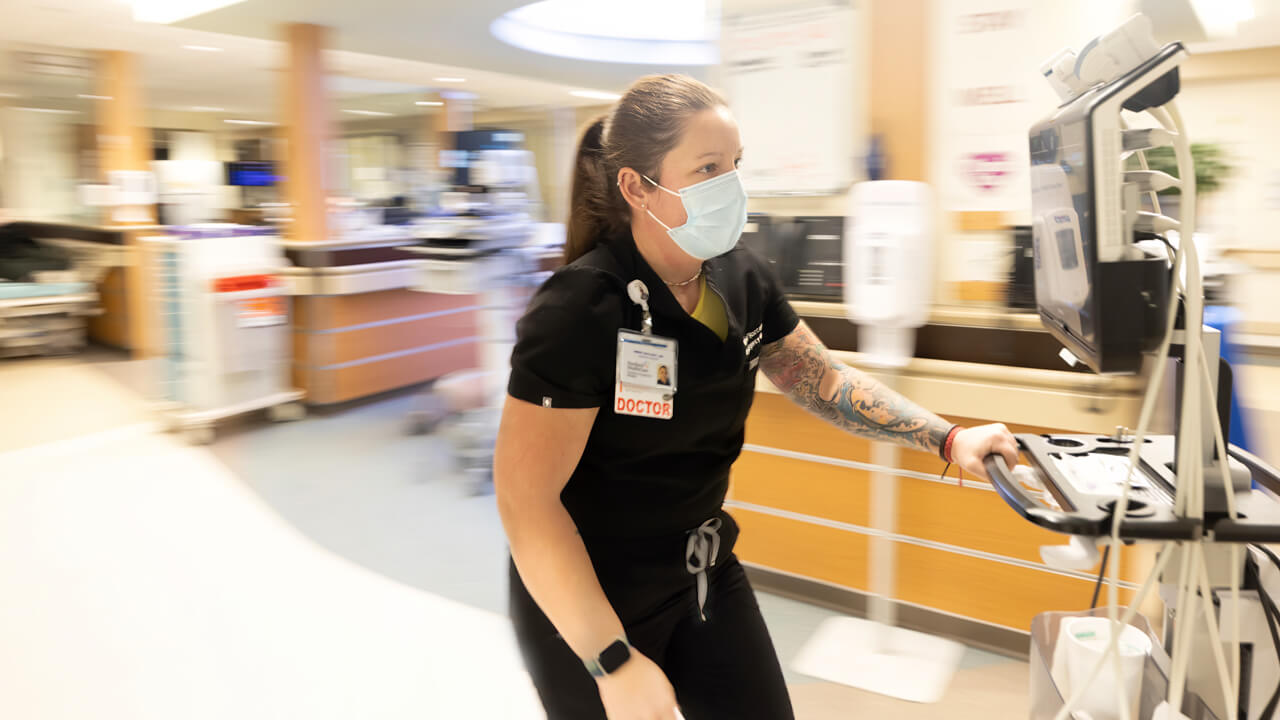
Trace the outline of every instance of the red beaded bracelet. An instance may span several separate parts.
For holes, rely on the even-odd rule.
[[[948,432],[944,441],[940,448],[940,454],[943,460],[948,463],[954,462],[952,455],[952,447],[954,439],[958,432],[963,429],[960,425],[953,425]]]

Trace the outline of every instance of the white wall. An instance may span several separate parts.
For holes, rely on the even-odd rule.
[[[1223,147],[1227,161],[1236,170],[1220,191],[1200,201],[1201,215],[1198,222],[1204,232],[1211,234],[1217,247],[1226,247],[1280,250],[1280,139],[1275,129],[1280,113],[1280,78],[1280,77],[1184,82],[1179,105],[1193,142],[1215,143]]]
[[[14,107],[0,108],[0,131],[3,135],[5,152],[3,160],[3,192],[0,198],[9,215],[16,218],[38,220],[65,220],[75,215],[80,208],[76,192],[75,122],[83,120],[78,116],[34,112]]]

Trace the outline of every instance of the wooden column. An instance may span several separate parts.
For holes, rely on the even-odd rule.
[[[104,51],[99,54],[96,77],[96,94],[101,97],[96,107],[97,145],[99,149],[101,180],[109,182],[114,171],[150,171],[153,154],[151,132],[147,126],[137,58],[133,53],[121,51]],[[155,205],[144,206],[111,208],[105,220],[108,224],[139,228],[125,231],[124,235],[132,260],[127,266],[110,270],[98,286],[104,313],[93,319],[88,326],[91,336],[100,342],[131,350],[136,358],[145,356],[151,344],[148,319],[145,258],[137,247],[139,238],[149,232],[145,227],[155,223]]]
[[[429,132],[433,142],[439,150],[451,150],[456,148],[451,133],[472,130],[474,123],[473,103],[469,97],[458,97],[456,93],[438,93],[432,98],[444,104],[429,116]],[[435,158],[438,165],[439,156]]]
[[[439,151],[452,148],[445,143],[446,135],[447,115],[445,105],[445,99],[437,93],[430,93],[423,96],[425,101],[440,103],[436,106],[431,106],[423,116],[421,128],[423,140],[430,149],[431,155],[427,160],[427,167],[436,170],[441,169]]]
[[[283,135],[287,145],[283,170],[286,200],[292,208],[293,220],[288,227],[288,235],[294,241],[315,242],[329,239],[327,198],[331,184],[330,141],[333,136],[331,108],[325,83],[325,69],[323,59],[327,29],[320,26],[308,24],[291,24],[284,27],[288,58],[284,79]]]
[[[440,93],[444,111],[441,115],[443,125],[441,129],[450,132],[459,132],[472,130],[474,123],[474,111],[472,98],[469,93],[451,92]]]
[[[146,126],[144,106],[138,73],[137,58],[133,53],[121,51],[103,51],[99,56],[97,77],[98,95],[102,98],[97,102],[96,116],[103,180],[110,181],[110,173],[117,171],[149,171],[153,153],[150,129]],[[146,208],[130,208],[140,221],[128,224],[153,223],[155,219],[154,207]]]
[[[885,179],[926,181],[928,177],[927,131],[929,110],[927,94],[929,86],[928,68],[931,59],[928,35],[934,9],[931,0],[873,0],[869,3],[870,75],[869,101],[871,134],[880,136],[887,161]]]

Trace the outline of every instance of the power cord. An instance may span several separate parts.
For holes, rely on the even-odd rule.
[[[1091,610],[1096,608],[1106,571],[1111,547],[1112,546],[1108,545],[1104,547],[1101,563],[1090,606]]]

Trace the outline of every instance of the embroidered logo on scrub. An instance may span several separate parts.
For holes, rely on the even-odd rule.
[[[762,338],[762,324],[743,337],[744,354],[748,356],[757,348]]]

